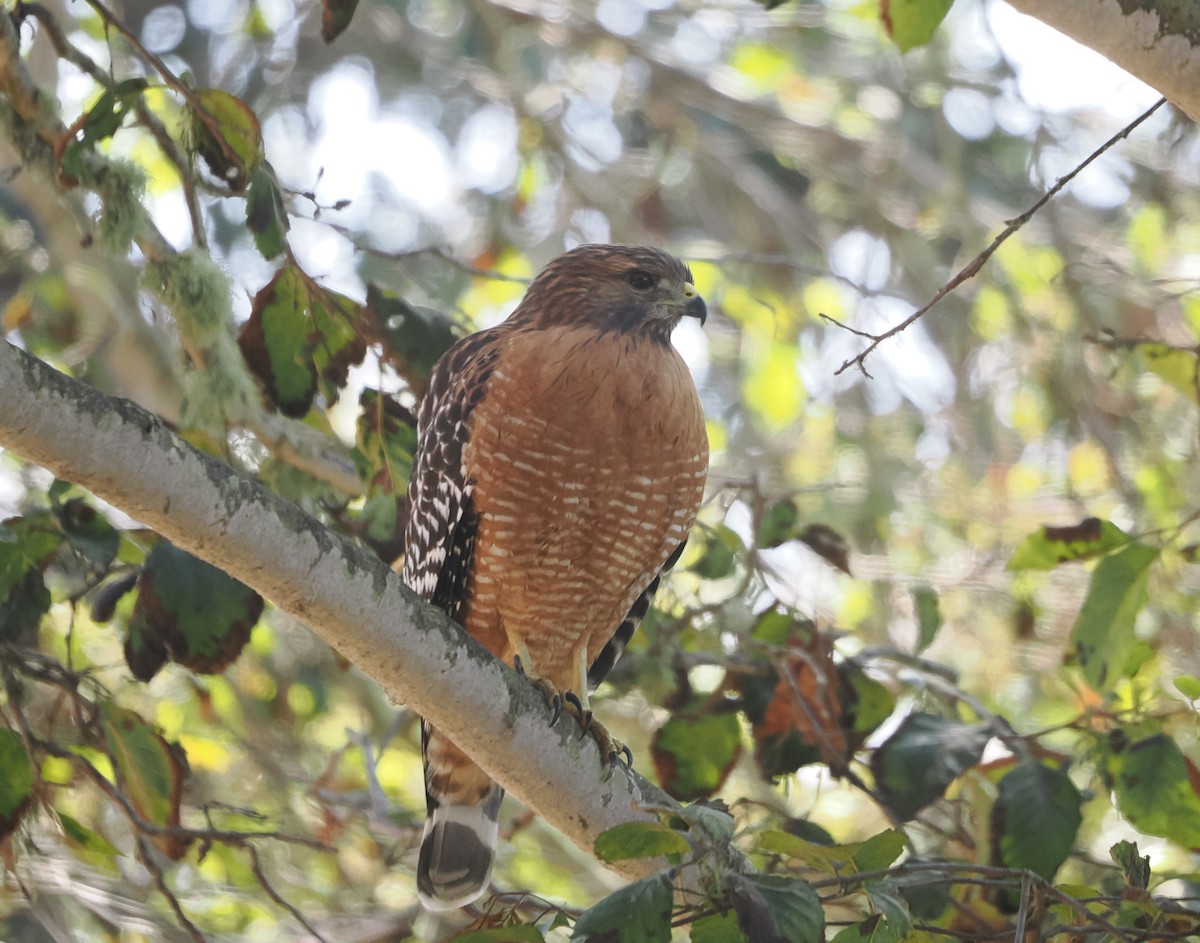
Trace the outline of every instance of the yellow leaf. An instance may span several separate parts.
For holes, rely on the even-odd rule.
[[[743,395],[748,406],[770,427],[778,428],[789,424],[798,418],[805,402],[806,395],[797,370],[798,351],[790,344],[772,342],[765,357],[751,367],[749,375],[743,383]]]

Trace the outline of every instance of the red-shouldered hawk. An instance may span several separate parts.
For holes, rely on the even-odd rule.
[[[436,365],[420,412],[402,576],[409,587],[444,611],[494,654],[554,691],[575,692],[586,712],[588,690],[606,675],[647,610],[661,575],[678,557],[698,510],[707,474],[708,448],[703,412],[693,380],[669,337],[682,316],[704,319],[707,312],[686,265],[664,251],[643,247],[587,244],[555,258],[534,280],[520,305],[505,322],[459,341]],[[428,813],[418,861],[418,889],[425,906],[443,911],[467,905],[485,890],[490,880],[502,790],[457,747],[425,723],[423,742]]]

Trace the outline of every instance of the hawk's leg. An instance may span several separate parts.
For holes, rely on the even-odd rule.
[[[527,672],[526,667],[537,670],[526,646],[520,643],[519,650],[514,656],[514,668],[523,677],[527,678],[542,695],[552,710],[551,726],[555,725],[565,706],[568,712],[575,717],[580,727],[580,737],[590,734],[599,746],[603,762],[608,766],[610,775],[613,767],[622,761],[628,769],[632,764],[632,753],[627,746],[612,736],[602,724],[596,720],[588,705],[587,684],[587,664],[586,652],[581,652],[577,658],[578,666],[576,677],[582,697],[571,690],[560,691],[549,681]]]
[[[601,757],[608,767],[611,776],[611,769],[624,759],[626,767],[632,767],[632,753],[626,745],[613,737],[603,725],[595,719],[588,703],[588,672],[590,665],[586,648],[581,648],[575,655],[575,681],[583,695],[578,702],[577,718],[581,728],[581,735],[590,734],[597,742],[601,752]]]
[[[526,649],[524,658],[519,654],[514,655],[514,668],[521,677],[527,679],[532,685],[544,698],[553,711],[549,726],[553,727],[559,719],[564,701],[573,706],[578,705],[578,700],[571,692],[561,693],[546,679],[528,675],[525,669],[525,661],[532,662]]]

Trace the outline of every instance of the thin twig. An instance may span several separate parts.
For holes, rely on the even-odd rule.
[[[389,251],[362,244],[355,239],[355,233],[346,227],[330,223],[325,224],[332,229],[349,239],[356,250],[387,261],[405,262],[419,256],[432,256],[471,276],[493,280],[527,285],[532,281],[529,277],[512,275],[495,270],[475,266],[458,258],[449,250],[440,246],[431,246],[418,249],[399,251]]]
[[[906,330],[951,292],[978,273],[989,259],[1007,239],[1019,230],[1044,206],[1090,164],[1138,127],[1167,102],[1165,96],[1119,131],[1093,152],[1069,173],[1062,177],[1037,201],[1025,211],[1009,222],[1005,229],[981,252],[935,293],[931,300],[907,318],[881,334],[866,334],[872,340],[867,347],[854,357],[844,361],[833,375],[838,375],[855,365],[864,376],[871,377],[865,367],[866,358],[884,341]],[[821,316],[841,327],[846,326],[825,315]],[[855,334],[863,336],[863,332],[855,330]]]
[[[207,943],[206,937],[187,916],[177,898],[166,882],[165,876],[154,857],[154,851],[143,835],[136,835],[136,842],[139,850],[138,857],[151,875],[159,892],[168,903],[178,922],[196,943]]]
[[[270,898],[279,906],[285,910],[300,924],[321,943],[328,943],[327,939],[313,926],[297,908],[280,895],[270,882],[263,871],[257,849],[252,846],[247,846],[251,862],[251,868],[260,885]]]

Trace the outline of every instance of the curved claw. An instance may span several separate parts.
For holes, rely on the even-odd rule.
[[[626,744],[613,740],[613,747],[608,754],[605,774],[602,781],[607,782],[612,776],[616,768],[623,766],[626,771],[632,771],[633,754]]]
[[[553,698],[550,705],[552,709],[552,716],[549,722],[549,726],[553,727],[561,715],[562,704],[563,698],[556,694]]]

